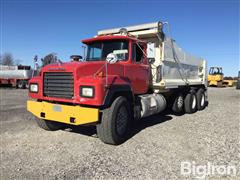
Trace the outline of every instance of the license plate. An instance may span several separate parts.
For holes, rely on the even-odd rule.
[[[59,105],[53,105],[53,111],[56,112],[62,112],[62,107]]]

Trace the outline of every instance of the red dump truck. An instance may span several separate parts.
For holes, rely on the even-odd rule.
[[[207,69],[205,60],[190,55],[186,53],[178,46],[174,40],[166,36],[163,30],[165,23],[159,22],[150,23],[133,26],[103,30],[98,32],[97,36],[82,41],[87,47],[87,52],[84,61],[78,61],[76,56],[73,61],[63,63],[61,62],[43,67],[38,75],[30,80],[29,89],[29,95],[32,99],[27,102],[27,108],[36,118],[37,124],[42,128],[46,130],[56,130],[62,128],[65,124],[76,125],[95,125],[97,130],[97,135],[103,142],[116,145],[122,143],[128,138],[131,128],[131,124],[139,119],[162,112],[167,106],[171,108],[174,113],[194,113],[205,108],[207,100]]]

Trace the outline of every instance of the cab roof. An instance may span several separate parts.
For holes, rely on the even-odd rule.
[[[143,42],[145,41],[140,40],[135,37],[130,36],[118,35],[101,35],[103,36],[99,36],[92,38],[82,40],[82,43],[88,44],[95,41],[99,41],[114,40],[129,40],[134,41]]]

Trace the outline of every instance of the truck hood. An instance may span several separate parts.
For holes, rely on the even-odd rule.
[[[96,73],[101,71],[104,75],[106,73],[105,62],[106,61],[91,61],[93,62],[87,61],[89,62],[75,62],[57,63],[51,64],[46,66],[42,68],[42,72],[73,72],[74,76],[78,79],[82,77],[90,76],[94,76]],[[123,65],[119,63],[115,63],[117,64],[108,64],[108,75],[116,75],[123,76],[124,71],[123,69]]]

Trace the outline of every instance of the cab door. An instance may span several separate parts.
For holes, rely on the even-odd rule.
[[[146,51],[146,47],[143,46],[145,45],[135,42],[133,43],[131,43],[131,55],[130,53],[131,59],[131,63],[130,63],[126,66],[125,67],[125,76],[128,77],[131,82],[131,85],[135,94],[143,94],[147,92],[149,87],[150,77],[150,68],[147,62]]]

